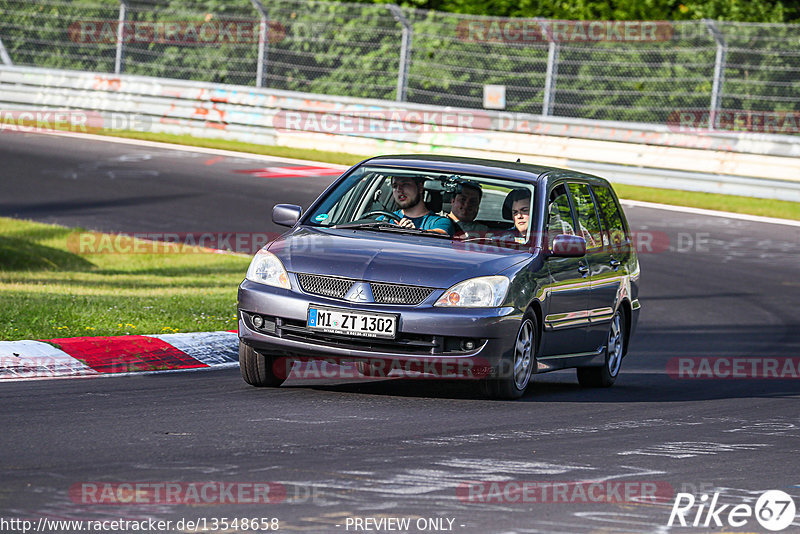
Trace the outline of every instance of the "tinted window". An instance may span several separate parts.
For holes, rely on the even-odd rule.
[[[604,234],[604,239],[607,239],[612,246],[621,244],[627,240],[627,236],[625,228],[618,204],[615,200],[613,194],[608,187],[602,186],[593,186],[599,210],[602,216],[604,228],[608,233],[607,238]]]
[[[597,212],[592,194],[587,184],[570,183],[569,188],[573,198],[575,205],[579,228],[578,234],[586,240],[587,249],[597,248],[602,246],[603,242],[601,229]]]
[[[548,241],[551,249],[555,237],[562,234],[569,235],[575,235],[573,224],[573,219],[566,189],[563,185],[558,185],[551,191],[548,207],[548,214],[547,231]]]

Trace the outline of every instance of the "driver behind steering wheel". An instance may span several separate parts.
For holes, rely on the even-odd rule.
[[[397,224],[403,227],[419,229],[454,236],[455,228],[450,219],[437,215],[430,211],[423,201],[424,183],[425,179],[421,177],[403,176],[392,176],[391,183],[393,198],[400,208],[393,213],[402,219]]]

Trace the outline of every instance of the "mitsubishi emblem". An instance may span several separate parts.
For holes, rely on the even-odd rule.
[[[358,282],[353,284],[345,296],[345,299],[352,302],[374,302],[373,296],[371,290],[370,284],[365,282]]]

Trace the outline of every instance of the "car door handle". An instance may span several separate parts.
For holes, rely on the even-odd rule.
[[[589,272],[589,267],[586,266],[582,264],[579,264],[578,269],[577,269],[580,274],[585,277]]]

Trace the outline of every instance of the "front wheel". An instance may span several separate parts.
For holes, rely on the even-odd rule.
[[[240,341],[239,346],[239,361],[241,374],[245,382],[256,387],[276,387],[281,385],[285,379],[277,376],[274,371],[275,358],[258,352],[248,345]]]
[[[625,347],[625,323],[624,310],[618,310],[613,317],[610,325],[603,367],[583,367],[577,369],[577,377],[580,385],[584,387],[609,387],[613,385],[619,373]]]
[[[536,317],[528,311],[525,315],[517,333],[511,359],[501,361],[497,374],[485,382],[485,389],[488,396],[495,399],[517,399],[522,396],[530,382],[535,362],[537,335],[537,328]]]

